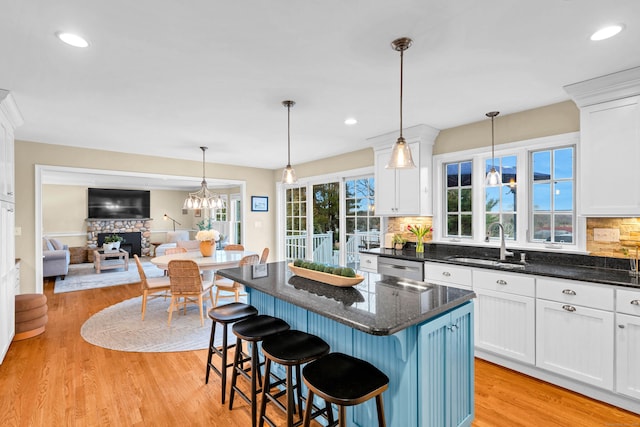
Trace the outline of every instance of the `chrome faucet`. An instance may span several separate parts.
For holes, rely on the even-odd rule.
[[[501,242],[500,249],[500,260],[505,261],[507,257],[513,256],[513,252],[507,251],[506,246],[504,228],[502,224],[498,222],[493,222],[495,223],[491,223],[487,229],[487,235],[485,241],[489,241],[489,232],[493,226],[497,225],[499,227],[500,231]]]

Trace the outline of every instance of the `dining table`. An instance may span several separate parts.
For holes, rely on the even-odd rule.
[[[254,251],[222,250],[215,250],[211,256],[204,256],[198,251],[190,251],[166,255],[155,257],[150,260],[153,264],[162,269],[167,270],[170,260],[194,260],[202,272],[205,280],[211,280],[215,271],[220,269],[237,267],[241,259],[246,256],[258,254]]]

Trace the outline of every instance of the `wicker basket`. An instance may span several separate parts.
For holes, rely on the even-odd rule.
[[[341,287],[349,287],[357,285],[364,280],[364,277],[356,274],[356,277],[346,277],[317,271],[294,266],[292,262],[288,264],[290,269],[295,275],[320,282]]]

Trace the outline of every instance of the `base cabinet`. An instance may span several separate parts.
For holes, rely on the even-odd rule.
[[[608,390],[613,390],[613,363],[614,355],[613,312],[572,305],[564,303],[544,300],[537,300],[537,341],[536,366]]]
[[[467,305],[421,326],[419,334],[418,349],[420,364],[419,379],[419,398],[420,402],[429,401],[432,405],[419,407],[419,418],[422,426],[455,426],[470,425],[474,415],[473,319],[473,304]]]

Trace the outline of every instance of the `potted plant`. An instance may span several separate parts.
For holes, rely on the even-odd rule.
[[[120,236],[115,234],[110,234],[112,235],[109,235],[104,238],[103,249],[106,252],[111,252],[118,251],[120,247],[121,242],[123,242],[124,238]]]
[[[392,240],[392,244],[394,245],[394,249],[398,250],[402,250],[404,245],[407,241],[401,234],[394,234]]]

